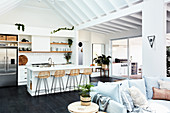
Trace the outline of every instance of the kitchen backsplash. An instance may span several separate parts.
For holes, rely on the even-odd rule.
[[[66,59],[64,57],[64,53],[54,53],[56,54],[52,53],[25,53],[27,54],[23,53],[21,54],[20,52],[19,55],[23,55],[27,56],[28,60],[27,64],[25,65],[30,65],[34,63],[48,63],[48,59],[51,57],[53,62],[56,64],[66,63]]]

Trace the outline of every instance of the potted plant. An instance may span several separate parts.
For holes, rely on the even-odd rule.
[[[73,42],[72,39],[68,39],[68,44],[71,49],[71,47]]]
[[[102,61],[101,63],[102,56],[98,56],[97,54],[98,57],[93,59],[93,62],[94,60],[96,64],[97,62],[97,66],[102,66]]]
[[[71,53],[65,53],[64,56],[65,60],[66,58],[67,64],[69,64],[69,60],[71,59]]]
[[[91,103],[90,88],[94,86],[90,84],[85,84],[87,85],[79,85],[80,95],[81,105],[84,106],[89,106]]]
[[[106,58],[106,55],[102,54],[101,58],[102,66],[103,69],[108,69],[110,61],[111,56],[107,56]]]

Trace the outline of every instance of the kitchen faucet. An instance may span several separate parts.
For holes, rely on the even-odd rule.
[[[48,62],[51,66],[52,64],[52,60],[51,56],[48,60]]]

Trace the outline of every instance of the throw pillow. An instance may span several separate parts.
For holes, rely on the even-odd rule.
[[[132,112],[134,108],[133,100],[132,99],[130,95],[128,90],[125,90],[121,92],[121,93],[123,104],[124,105],[126,106],[127,111]]]
[[[143,79],[139,79],[137,80],[129,80],[129,85],[130,87],[134,86],[140,90],[145,96],[146,98],[146,93],[145,80]]]
[[[164,89],[160,89],[153,87],[153,98],[152,99],[166,100],[170,100],[170,90]]]
[[[146,86],[146,91],[148,99],[152,99],[153,93],[152,87],[160,88],[159,87],[158,80],[162,80],[162,77],[144,77]]]
[[[148,106],[148,102],[145,96],[139,89],[134,86],[133,85],[130,89],[129,87],[129,92],[133,101],[134,105],[138,107],[145,108],[149,107]]]
[[[170,77],[163,77],[163,81],[170,81]]]
[[[121,99],[120,88],[119,89],[120,85],[119,84],[111,83],[106,83],[98,82],[97,90],[99,91],[96,91],[104,96],[108,96],[115,101],[121,103]]]
[[[168,81],[166,81],[158,80],[159,86],[160,84],[160,89],[165,89],[170,90],[170,82]]]

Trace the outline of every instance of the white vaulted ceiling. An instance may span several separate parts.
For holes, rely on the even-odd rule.
[[[142,3],[143,0],[1,0],[0,3],[0,24],[4,23],[7,24],[13,24],[12,21],[21,22],[19,21],[24,22],[30,25],[36,25],[42,27],[54,27],[60,24],[61,26],[64,25],[71,26],[75,26],[79,27],[89,23],[92,22],[98,21],[99,19],[104,18],[119,12],[123,10],[125,10],[131,7]],[[142,24],[142,12],[138,12],[133,14],[119,18],[117,18],[107,21],[103,21],[102,23],[89,26],[82,28],[86,30],[91,31],[102,33],[113,33],[120,32],[132,29],[136,29],[141,28]]]

